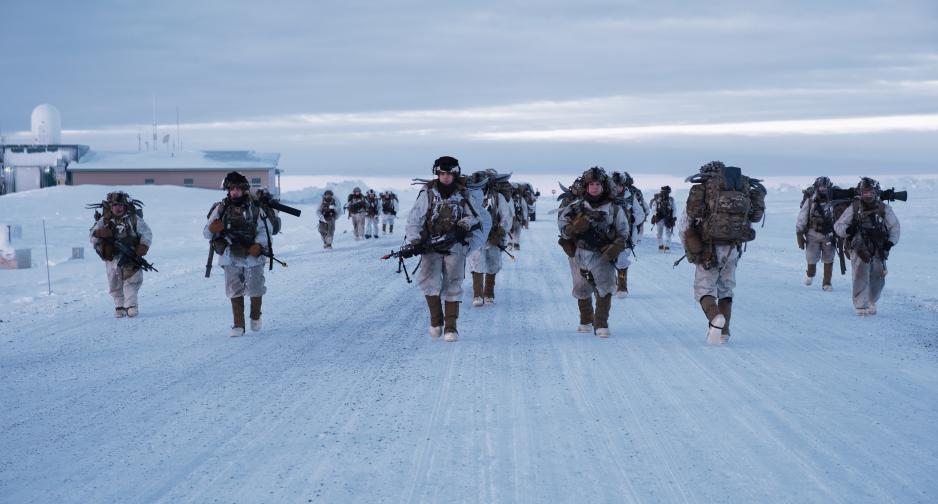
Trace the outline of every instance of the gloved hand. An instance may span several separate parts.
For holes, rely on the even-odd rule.
[[[849,225],[848,225],[846,229],[846,232],[847,236],[851,236],[857,233],[858,228],[857,224],[853,223]]]
[[[149,249],[149,246],[145,244],[141,243],[136,246],[135,253],[140,257],[142,257],[146,255]]]
[[[884,251],[889,252],[890,250],[894,245],[894,243],[888,240],[887,240],[884,245],[883,247]]]
[[[261,255],[262,251],[263,250],[261,245],[257,243],[253,243],[248,249],[248,254],[253,257],[257,257]]]
[[[658,219],[657,215],[655,215],[651,217],[651,224],[654,225],[656,224]]]
[[[219,219],[215,219],[210,223],[208,228],[211,233],[216,234],[220,233],[224,228],[223,222]]]
[[[456,224],[461,228],[466,231],[467,231],[472,227],[473,223],[471,218],[467,216],[460,219]]]
[[[109,238],[113,236],[112,230],[108,227],[103,227],[94,231],[94,236],[98,238]]]
[[[796,232],[796,237],[798,245],[801,250],[804,250],[806,245],[806,240],[804,234],[800,232]]]
[[[604,258],[611,262],[615,262],[619,256],[625,248],[625,244],[618,240],[602,248],[602,253]]]
[[[558,239],[558,243],[561,247],[566,255],[571,258],[575,256],[576,250],[576,246],[575,241],[563,238]]]
[[[574,235],[582,233],[588,230],[590,226],[590,222],[588,217],[584,214],[579,214],[568,226],[568,231],[570,231],[568,234]]]

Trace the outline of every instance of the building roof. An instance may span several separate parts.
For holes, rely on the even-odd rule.
[[[148,152],[129,152],[97,151],[93,150],[82,156],[79,162],[70,164],[67,170],[75,171],[146,170],[190,170],[223,171],[257,169],[276,169],[279,161],[280,153],[261,153],[253,151],[186,151],[168,152],[164,151]]]

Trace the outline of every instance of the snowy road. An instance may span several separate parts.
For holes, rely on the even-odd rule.
[[[353,243],[343,234],[334,252],[321,251],[305,206],[304,227],[284,216],[287,233],[277,244],[289,267],[269,274],[262,332],[235,339],[226,337],[230,316],[218,269],[211,280],[202,279],[205,243],[197,238],[211,193],[191,202],[185,189],[164,188],[169,194],[162,206],[144,192],[156,239],[151,258],[162,272],[148,275],[141,293],[141,317],[115,321],[104,287],[103,266],[95,259],[59,267],[60,294],[43,296],[45,274],[0,271],[0,280],[14,286],[0,296],[0,502],[35,502],[935,502],[938,493],[938,368],[934,344],[938,326],[935,266],[921,266],[916,244],[935,241],[934,226],[923,236],[912,228],[934,223],[938,200],[897,208],[906,241],[898,245],[878,317],[860,319],[852,314],[846,277],[835,276],[833,294],[800,285],[801,257],[794,247],[792,196],[769,197],[768,224],[740,262],[731,343],[718,348],[704,346],[705,319],[691,296],[691,266],[670,267],[679,254],[659,255],[647,235],[630,274],[631,297],[614,301],[608,341],[575,332],[577,306],[570,294],[569,270],[550,220],[537,221],[523,238],[521,253],[498,277],[497,305],[475,308],[463,302],[458,344],[429,339],[425,304],[416,287],[407,285],[392,266],[376,259],[398,241]],[[68,215],[73,201],[93,200],[88,188],[66,188],[75,192],[61,198],[61,215]],[[87,226],[87,211],[78,224],[59,223],[78,236]],[[12,214],[11,197],[3,197],[0,210]],[[168,238],[174,228],[193,238]]]

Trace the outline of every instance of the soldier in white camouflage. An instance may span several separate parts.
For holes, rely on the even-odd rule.
[[[474,191],[472,195],[466,185],[466,178],[462,177],[458,160],[450,156],[442,156],[434,161],[433,172],[436,178],[427,182],[418,195],[406,221],[405,241],[415,248],[439,244],[422,255],[417,276],[417,281],[426,299],[430,316],[429,335],[434,338],[442,336],[447,343],[458,340],[457,322],[462,294],[467,254],[481,246],[488,233],[489,223],[485,223],[481,191]]]
[[[846,240],[845,247],[850,253],[852,269],[852,289],[854,309],[859,316],[877,315],[877,304],[884,286],[887,271],[886,261],[892,248],[898,243],[900,235],[900,224],[891,206],[884,203],[880,198],[881,190],[879,182],[864,176],[856,188],[857,198],[843,213],[834,225],[835,232]]]
[[[681,237],[688,261],[696,266],[693,287],[695,298],[699,303],[708,321],[706,343],[713,345],[726,343],[729,339],[737,265],[743,250],[742,245],[756,237],[751,224],[763,219],[765,190],[760,181],[743,176],[739,167],[728,167],[718,160],[702,165],[699,173],[687,178],[694,184],[690,189],[681,225]]]
[[[582,188],[579,196],[561,208],[558,214],[558,225],[561,237],[560,244],[569,257],[574,281],[572,294],[577,300],[581,320],[577,328],[577,332],[592,332],[603,339],[611,335],[608,322],[612,296],[616,290],[617,280],[616,262],[626,249],[631,230],[626,214],[615,201],[616,187],[602,167],[592,167],[584,172],[580,179]],[[592,297],[596,298],[595,311]]]
[[[120,251],[114,243],[118,241],[131,251],[131,255],[142,257],[147,254],[152,244],[152,230],[137,212],[140,202],[131,198],[125,191],[115,191],[108,194],[102,203],[93,207],[102,209],[102,213],[90,230],[91,244],[105,263],[109,292],[115,303],[115,318],[136,317],[139,312],[138,292],[143,282],[143,274],[140,267],[127,254]]]
[[[812,187],[811,196],[803,201],[796,221],[796,240],[800,249],[804,250],[807,265],[803,283],[807,285],[811,285],[817,272],[817,263],[823,260],[823,267],[822,290],[827,291],[832,291],[833,264],[835,253],[834,220],[833,185],[829,177],[823,176],[816,179]]]

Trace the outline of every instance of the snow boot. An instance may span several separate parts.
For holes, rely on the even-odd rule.
[[[116,307],[115,310],[115,318],[122,318],[126,317],[127,313],[125,308],[123,307]]]
[[[448,342],[453,342],[458,339],[457,322],[459,314],[459,308],[460,302],[446,301],[444,305],[444,340]]]
[[[716,299],[712,296],[707,295],[702,297],[699,302],[708,320],[708,326],[706,342],[711,345],[721,344],[722,332],[725,325],[725,319],[718,306]]]
[[[877,313],[877,309],[875,305],[876,304],[870,303],[866,310],[866,315],[876,315]]]
[[[617,270],[617,290],[616,294],[617,298],[623,298],[627,297],[628,293],[627,284],[627,274],[628,268]]]
[[[659,244],[658,247],[658,251],[660,252],[664,252],[664,246],[663,244]]]
[[[664,251],[665,253],[669,253],[670,251],[670,246],[666,246],[668,245],[664,246]]]
[[[483,296],[485,299],[485,303],[490,304],[494,304],[495,274],[490,274],[486,273],[484,279]]]
[[[730,337],[730,323],[732,312],[732,298],[723,298],[718,301],[719,309],[725,320],[724,326],[721,332],[721,343],[727,343]]]
[[[608,318],[611,307],[612,294],[611,293],[604,296],[597,296],[596,303],[596,308],[594,316],[594,327],[595,335],[604,338],[611,336],[608,326]]]
[[[822,289],[825,291],[832,291],[832,281],[833,267],[833,263],[824,263],[823,268]]]
[[[393,234],[393,230],[394,226],[395,225],[391,224],[389,226],[389,234]]]
[[[804,284],[809,287],[813,282],[813,278],[816,276],[817,264],[808,264],[806,274],[804,278]]]
[[[232,311],[233,315],[233,322],[234,322],[230,336],[240,336],[244,334],[245,325],[244,308],[244,297],[242,296],[231,298]]]
[[[430,322],[429,333],[431,337],[436,338],[441,336],[443,331],[444,317],[442,303],[440,296],[430,296],[426,296],[430,317]]]
[[[131,306],[126,308],[126,313],[128,317],[133,318],[137,316],[139,312],[137,306]]]
[[[483,292],[484,274],[477,272],[472,272],[472,291],[473,289],[472,305],[476,307],[483,305]]]
[[[579,309],[580,317],[579,325],[577,327],[577,332],[586,333],[591,332],[594,315],[592,303],[592,298],[590,298],[577,300]]]
[[[258,296],[250,298],[250,325],[252,331],[256,332],[261,330],[261,313],[262,297]]]

